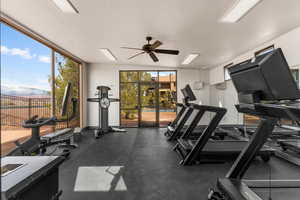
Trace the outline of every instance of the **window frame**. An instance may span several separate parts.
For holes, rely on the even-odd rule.
[[[224,71],[224,80],[226,81],[231,80],[231,78],[229,74],[228,69],[229,67],[233,66],[234,63],[232,62],[228,64],[223,67]]]
[[[56,114],[55,109],[55,53],[58,53],[65,57],[66,57],[72,60],[76,63],[78,64],[78,78],[79,82],[78,89],[79,89],[78,96],[78,105],[80,116],[79,114],[80,127],[82,127],[83,123],[83,107],[81,99],[82,99],[82,70],[85,62],[71,53],[60,47],[54,43],[48,40],[42,36],[33,31],[27,27],[23,25],[6,15],[2,13],[1,12],[0,20],[0,24],[2,23],[19,32],[23,34],[49,48],[51,52],[50,57],[51,55],[50,64],[51,86],[51,114],[54,115]]]
[[[255,58],[256,57],[272,51],[275,49],[275,45],[273,44],[271,45],[270,45],[266,47],[255,52],[254,53]]]

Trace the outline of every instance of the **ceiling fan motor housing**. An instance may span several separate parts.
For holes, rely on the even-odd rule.
[[[148,45],[149,43],[153,38],[151,36],[147,36],[146,39],[148,41]]]
[[[149,44],[147,44],[143,46],[143,50],[147,52],[148,54],[151,50],[151,45]]]

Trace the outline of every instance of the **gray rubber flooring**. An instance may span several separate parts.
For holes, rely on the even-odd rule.
[[[126,133],[114,133],[108,134],[97,140],[93,138],[93,133],[90,131],[85,132],[80,143],[80,148],[73,150],[70,159],[63,163],[60,169],[60,187],[63,191],[62,200],[170,200],[203,200],[207,199],[208,189],[214,187],[218,177],[224,177],[231,166],[231,163],[221,164],[205,164],[194,166],[186,166],[184,167],[179,165],[180,160],[176,153],[172,151],[173,143],[167,142],[163,133],[164,129],[146,128],[141,129],[133,128]],[[124,166],[114,177],[109,184],[111,185],[110,189],[105,191],[74,191],[78,170],[81,167],[107,167],[110,166]],[[279,179],[300,178],[300,167],[298,167],[273,157],[269,163],[264,163],[259,160],[255,160],[247,173],[245,178],[258,179],[268,179],[270,167],[272,172],[272,178]],[[300,189],[272,189],[272,200],[277,200],[300,199]],[[268,199],[268,191],[261,189],[254,190],[265,199]],[[126,190],[118,190],[116,186],[122,180],[126,186]],[[83,185],[95,184],[95,182],[89,182],[88,177],[87,180]],[[100,179],[98,184],[102,185]]]

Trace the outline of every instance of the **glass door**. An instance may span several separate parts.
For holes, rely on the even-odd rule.
[[[172,121],[173,121],[176,116],[176,100],[177,102],[176,93],[177,89],[176,82],[177,76],[175,71],[146,71],[142,70],[138,71],[130,71],[120,71],[119,78],[120,76],[120,123],[122,127],[163,127]]]
[[[142,127],[152,127],[157,126],[158,122],[158,98],[157,83],[140,83],[140,89],[139,94],[140,92],[139,98],[140,96],[140,104],[139,108],[140,118],[139,126]]]
[[[138,72],[126,71],[120,73],[120,123],[122,127],[137,127],[139,123],[139,108],[138,87],[139,89],[138,80]]]
[[[159,74],[159,89],[158,87],[159,93],[159,123],[160,127],[165,127],[176,118],[177,110],[176,104],[177,100],[176,72],[174,71],[160,71]]]

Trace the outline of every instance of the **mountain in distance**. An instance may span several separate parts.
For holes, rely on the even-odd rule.
[[[45,90],[41,89],[25,87],[17,86],[13,86],[1,85],[1,94],[15,96],[50,96],[50,91]]]

